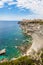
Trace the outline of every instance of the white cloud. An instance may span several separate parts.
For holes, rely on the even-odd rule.
[[[18,20],[18,21],[23,19],[21,16],[17,15],[13,16],[15,15],[9,15],[11,16],[7,15],[0,15],[0,20],[5,21],[6,20],[11,21]]]
[[[11,1],[13,2],[8,2],[8,5],[12,5],[17,3],[15,2]]]
[[[43,19],[43,17],[41,17],[37,15],[29,15],[25,16],[15,15],[0,15],[0,20],[4,20],[5,22],[5,20],[10,21],[19,20],[17,21],[24,19]]]
[[[43,0],[17,0],[17,7],[29,9],[33,11],[34,13],[43,15]]]
[[[29,9],[34,13],[36,13],[35,17],[37,14],[37,18],[43,18],[43,0],[16,0],[16,2],[13,1],[15,0],[1,0],[0,3],[0,8],[4,7],[4,5],[6,2],[9,6],[12,5],[16,4],[17,7],[23,9],[21,8]],[[34,17],[33,14],[32,16]],[[9,9],[10,9],[10,8],[9,7]]]
[[[1,0],[0,3],[0,8],[4,7],[4,4],[7,3],[8,5],[12,5],[17,3],[12,0]]]
[[[22,8],[30,9],[32,11],[37,14],[43,15],[43,0],[16,0],[16,2],[13,1],[15,0],[1,0],[0,3],[0,7],[1,9],[4,5],[4,3],[8,3],[6,4],[11,5],[16,4],[17,7]]]
[[[0,8],[2,8],[4,4],[2,3],[4,2],[0,1]]]

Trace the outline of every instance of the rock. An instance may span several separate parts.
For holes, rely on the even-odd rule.
[[[18,58],[12,58],[10,61],[16,60]]]
[[[8,59],[4,58],[6,59],[2,59],[0,62],[0,63],[7,62],[8,62]]]
[[[20,25],[21,25],[22,31],[23,29],[25,34],[25,31],[27,35],[31,35],[32,39],[32,43],[31,47],[27,50],[27,54],[33,53],[32,49],[36,52],[41,51],[39,50],[43,49],[43,20],[39,19],[35,20],[23,20]]]
[[[0,49],[0,55],[5,54],[6,53],[6,49],[2,49],[1,51]]]

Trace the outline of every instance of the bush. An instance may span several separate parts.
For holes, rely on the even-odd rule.
[[[22,56],[23,57],[17,58],[16,60],[8,61],[7,62],[0,63],[0,65],[43,65],[43,52],[41,52],[40,54],[36,54],[36,58],[34,58],[35,57],[35,54],[34,57],[31,56],[29,57],[29,56]],[[40,56],[40,57],[37,57]],[[39,55],[37,56],[37,55]],[[39,58],[39,59],[38,58]],[[38,59],[38,60],[37,59]]]
[[[3,62],[5,63],[0,63],[0,65],[32,65],[33,63],[32,58],[31,60],[28,56],[24,56],[24,57],[19,58],[13,61]]]

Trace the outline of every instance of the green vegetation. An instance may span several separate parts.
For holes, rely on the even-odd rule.
[[[16,59],[16,60],[7,61],[7,62],[6,61],[1,63],[0,63],[0,65],[43,65],[43,50],[41,49],[41,51],[39,50],[39,52],[37,53],[34,50],[32,50],[33,52],[33,53],[27,56],[22,56],[22,57]],[[31,21],[30,20],[26,20],[27,21],[19,22],[20,24],[22,24],[21,28],[22,27],[23,30],[25,29],[25,31],[27,31],[27,27],[25,27],[26,24],[28,24],[28,23],[35,23],[35,24],[38,23],[39,24],[40,23],[40,24],[43,24],[43,20],[31,20]],[[18,48],[22,48],[22,47],[24,48],[25,47],[26,50],[27,47],[29,47],[28,45],[22,46]],[[28,25],[30,28],[31,26],[29,26],[30,24]],[[28,42],[28,40],[25,41]],[[25,52],[27,51],[25,50]],[[35,29],[37,30],[36,28]],[[27,22],[29,22],[27,23]],[[25,23],[24,23],[25,22]],[[24,27],[23,26],[24,26]],[[30,39],[31,40],[31,39]],[[23,51],[24,52],[24,51]]]
[[[33,55],[31,56],[23,56],[15,60],[10,61],[6,62],[0,63],[0,65],[43,65],[43,52],[41,51],[40,55],[39,53],[37,54],[35,53],[34,57]]]
[[[38,19],[28,20],[24,19],[24,20],[18,22],[18,24],[21,24],[22,26],[30,24],[39,24],[43,25],[43,19]]]
[[[31,59],[27,56],[23,56],[25,57],[22,57],[16,60],[8,62],[0,63],[0,65],[33,65],[33,63],[32,59]]]

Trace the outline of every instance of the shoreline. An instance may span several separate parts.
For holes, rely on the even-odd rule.
[[[19,23],[21,27],[21,29],[24,31],[22,32],[28,35],[31,35],[32,39],[32,44],[30,48],[30,49],[27,50],[27,54],[32,53],[32,49],[33,50],[36,52],[37,52],[42,49],[43,49],[43,20],[39,19],[36,19],[32,20],[23,20],[20,22]]]
[[[18,59],[25,56],[32,56],[33,57],[34,54],[34,57],[35,57],[35,54],[37,56],[37,53],[39,53],[39,51],[41,51],[43,49],[43,37],[40,35],[40,30],[41,30],[41,35],[43,31],[42,30],[43,30],[43,25],[39,23],[35,24],[35,22],[31,24],[31,23],[28,22],[28,24],[27,23],[26,21],[25,22],[20,22],[24,24],[20,24],[22,26],[22,30],[26,31],[26,34],[31,35],[33,39],[32,41],[32,45],[30,47],[28,46],[28,49],[25,51],[26,53],[24,53],[24,55],[19,56],[18,58],[12,58],[10,61],[16,60]],[[18,46],[18,47],[16,46],[16,48],[22,49],[21,50],[25,50],[26,48],[24,49],[24,46],[23,47],[22,46],[20,47]],[[29,27],[30,29],[27,29]],[[31,34],[28,34],[28,33],[31,33]],[[34,24],[34,25],[31,25]],[[32,29],[31,29],[32,26]],[[36,21],[38,21],[36,20]],[[33,30],[31,31],[31,30]],[[42,22],[43,23],[43,22]],[[29,25],[28,24],[29,24]],[[28,25],[28,26],[27,25]],[[24,51],[23,52],[24,52]]]

